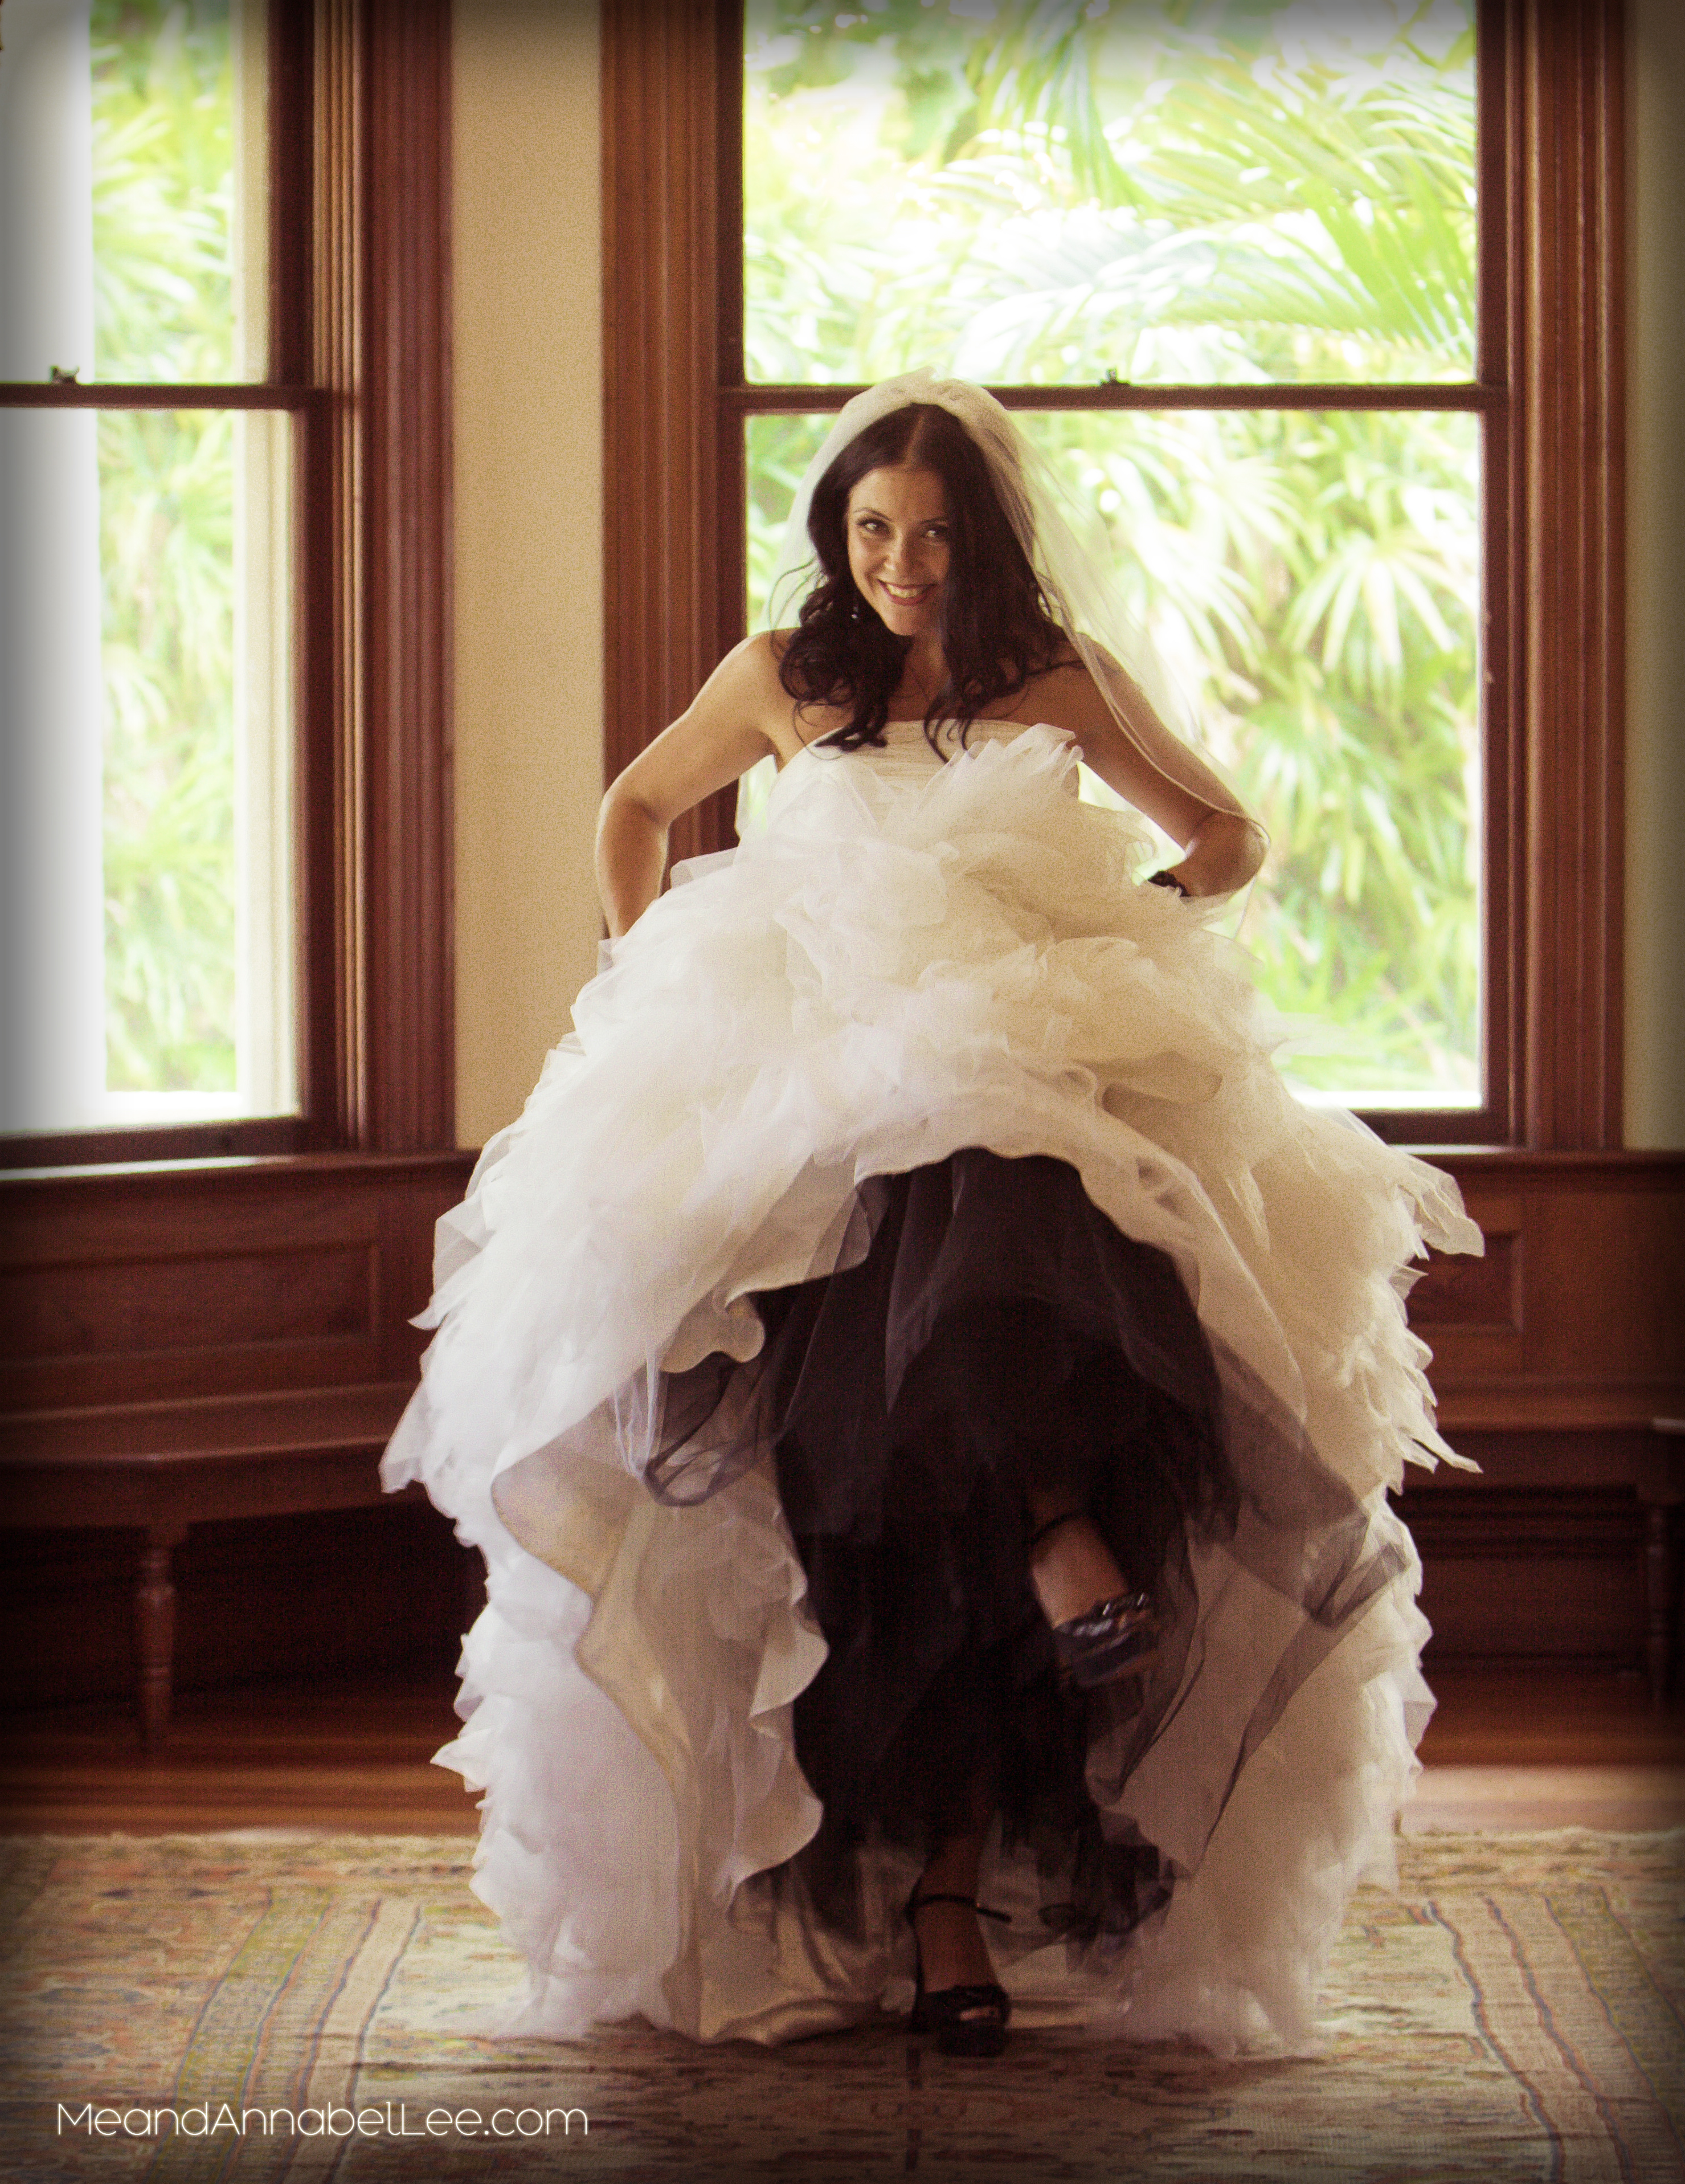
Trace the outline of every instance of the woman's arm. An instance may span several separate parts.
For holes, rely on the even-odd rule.
[[[1074,663],[1051,671],[1035,688],[1036,717],[1073,733],[1085,761],[1100,778],[1182,845],[1185,855],[1168,870],[1189,895],[1215,896],[1234,893],[1255,876],[1268,848],[1267,833],[1204,762],[1165,727],[1137,684],[1118,670],[1119,690],[1131,732],[1121,729],[1087,670]]]
[[[609,932],[616,939],[626,933],[660,891],[670,826],[683,812],[735,780],[778,746],[769,730],[791,707],[779,684],[770,638],[764,634],[743,641],[720,664],[689,708],[637,755],[609,787],[598,812],[595,870]]]
[[[1237,892],[1255,876],[1268,850],[1268,834],[1260,822],[1241,812],[1215,809],[1208,811],[1184,840],[1184,857],[1165,869],[1190,896],[1225,896]]]

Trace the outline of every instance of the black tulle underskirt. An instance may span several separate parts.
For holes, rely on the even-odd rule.
[[[650,1468],[651,1487],[668,1499],[693,1499],[710,1417],[732,1416],[740,1446],[769,1447],[829,1658],[795,1703],[796,1752],[826,1815],[818,1840],[804,1858],[802,1882],[825,1914],[849,1925],[853,1852],[877,1838],[924,1856],[987,1806],[998,1811],[1008,1842],[1033,1847],[1063,1918],[1076,1930],[1127,1930],[1162,1894],[1151,1852],[1101,1836],[1088,1779],[1099,1708],[1139,1701],[1130,1685],[1095,1701],[1059,1688],[1049,1630],[1029,1582],[1026,1498],[1048,1495],[1091,1513],[1133,1588],[1151,1592],[1166,1611],[1186,1583],[1184,1543],[1189,1529],[1232,1531],[1238,1496],[1222,1449],[1218,1380],[1208,1340],[1167,1255],[1123,1235],[1088,1199],[1073,1168],[1051,1157],[1008,1159],[977,1148],[864,1187],[870,1248],[847,1271],[759,1296],[766,1346],[749,1367],[715,1359],[673,1389],[666,1455]],[[1109,1741],[1126,1751],[1126,1724]]]

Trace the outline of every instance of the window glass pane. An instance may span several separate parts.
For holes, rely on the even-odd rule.
[[[41,1131],[295,1112],[287,546],[292,420],[274,413],[0,410],[0,708],[6,752],[5,1020],[12,1034],[3,1090],[6,1128]]]
[[[262,377],[265,371],[267,181],[261,9],[237,0],[94,0],[92,14],[96,376],[110,380],[192,381]]]
[[[769,589],[796,491],[806,470],[835,420],[830,415],[753,416],[746,421],[748,496],[748,604],[749,629],[765,627]],[[777,603],[781,621],[792,622],[798,602],[781,599]]]
[[[1237,919],[1266,996],[1284,1013],[1305,1019],[1280,1058],[1302,1092],[1367,1106],[1474,1107],[1480,1101],[1479,425],[1456,412],[1020,412],[1090,517],[1096,551],[1114,555],[1169,682],[1210,751],[1269,825],[1272,851]],[[831,420],[810,416],[750,420],[748,448],[752,617],[759,619],[792,484]]]
[[[1471,0],[748,0],[745,123],[745,295],[748,377],[767,382],[867,382],[925,363],[988,383],[1204,382],[1465,380],[1474,374],[1474,66]]]
[[[248,0],[7,0],[0,73],[0,195],[11,203],[0,224],[0,377],[42,381],[55,372],[110,382],[192,382],[262,378],[266,374],[267,221],[266,77],[261,8]]]

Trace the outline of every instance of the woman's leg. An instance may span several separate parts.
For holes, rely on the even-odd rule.
[[[1097,1525],[1064,1485],[1029,1483],[1026,1485],[1025,1497],[1032,1543],[1028,1554],[1032,1582],[1044,1614],[1054,1626],[1083,1615],[1096,1606],[1131,1589]],[[1044,1527],[1049,1527],[1042,1538],[1034,1537]]]
[[[976,1901],[983,1851],[995,1804],[992,1769],[981,1769],[971,1781],[968,1825],[941,1841],[921,1872],[911,1911],[926,1989],[932,1994],[959,1986],[990,1984],[996,1977],[977,1914],[964,1903],[921,1902],[931,1896],[955,1896]],[[993,2014],[984,2008],[970,2014],[982,2018]]]

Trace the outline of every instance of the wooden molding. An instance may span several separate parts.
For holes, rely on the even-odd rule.
[[[1521,630],[1521,806],[1526,812],[1527,866],[1522,879],[1525,1011],[1521,1119],[1524,1142],[1539,1147],[1615,1147],[1621,1137],[1624,616],[1623,395],[1623,25],[1619,0],[1569,6],[1558,0],[1510,0],[1503,10],[1510,130],[1511,360],[1520,425],[1510,486],[1515,548],[1510,572],[1512,624]]]
[[[451,750],[449,0],[317,0],[314,22],[313,376],[331,393],[310,457],[309,566],[314,583],[305,694],[302,888],[310,1063],[305,1103],[315,1140],[397,1152],[453,1142]]]
[[[363,950],[361,1112],[350,1141],[386,1153],[454,1145],[453,861],[450,717],[453,644],[450,315],[450,0],[364,0],[362,16],[363,207],[362,359],[364,659],[359,797],[363,830],[359,936]]]
[[[362,779],[363,561],[359,532],[363,442],[358,414],[363,344],[359,181],[364,159],[359,86],[359,37],[353,0],[314,0],[309,31],[309,375],[330,397],[312,424],[303,456],[301,520],[302,621],[297,897],[299,906],[303,1046],[301,1100],[314,1144],[358,1143],[366,1116],[364,1025],[367,968],[362,928]]]
[[[741,630],[742,487],[717,425],[722,344],[742,340],[728,307],[739,247],[737,176],[739,9],[685,0],[604,0],[602,18],[604,316],[604,431],[612,490],[605,498],[605,776],[611,779],[682,710]],[[675,860],[731,843],[731,797],[724,794],[677,822],[671,840]]]

